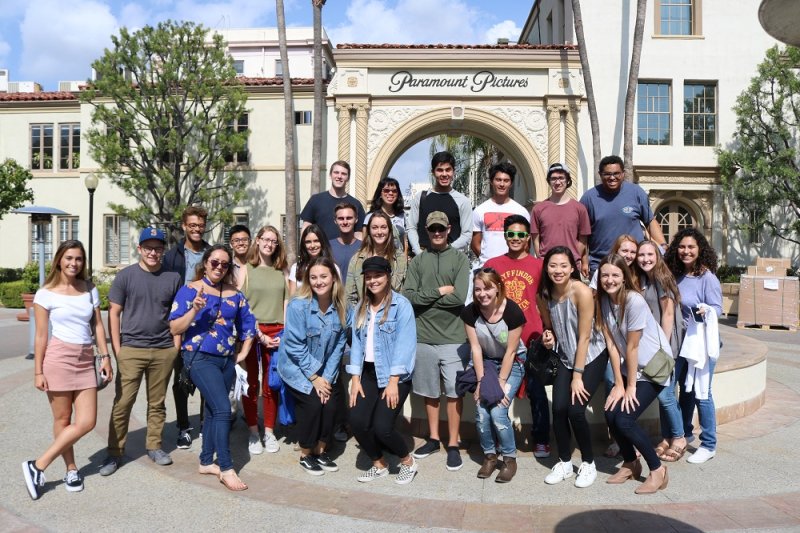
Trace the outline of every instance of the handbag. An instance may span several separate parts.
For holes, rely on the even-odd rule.
[[[542,385],[552,385],[557,374],[560,359],[557,353],[553,350],[545,347],[540,338],[532,342],[528,350],[525,366],[527,372],[537,377]]]
[[[181,369],[178,378],[178,388],[187,396],[193,396],[196,389],[196,386],[191,379],[190,372],[192,364],[196,355],[196,352],[194,352],[188,366],[184,365]]]
[[[656,384],[663,384],[671,375],[675,365],[675,359],[663,350],[660,333],[658,334],[659,342],[659,349],[645,366],[641,369],[641,373]]]

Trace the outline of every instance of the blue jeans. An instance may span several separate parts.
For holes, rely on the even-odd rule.
[[[202,449],[199,457],[201,465],[212,465],[215,452],[219,467],[223,471],[233,468],[229,445],[229,436],[231,421],[231,406],[229,398],[229,392],[235,380],[234,356],[219,356],[203,352],[194,353],[183,351],[184,364],[191,364],[190,377],[200,391],[204,399],[204,405],[205,414],[202,431],[203,435]]]
[[[712,392],[713,373],[716,365],[716,360],[708,359],[710,376],[709,381],[709,391],[708,398],[704,400],[696,398],[694,391],[687,392],[683,389],[688,369],[688,361],[679,356],[676,361],[675,374],[678,378],[680,389],[679,405],[683,421],[684,434],[688,438],[692,437],[694,428],[692,422],[695,406],[697,410],[701,430],[700,439],[702,447],[714,452],[717,443],[716,430],[716,415]]]
[[[684,436],[683,422],[680,408],[675,393],[675,389],[677,373],[673,371],[672,381],[670,385],[664,387],[658,397],[659,405],[661,434],[664,439],[669,439],[680,438]]]
[[[527,377],[527,394],[530,401],[532,425],[531,432],[533,444],[548,444],[550,439],[550,406],[545,387],[535,375],[531,373]]]
[[[501,402],[488,406],[484,401],[479,401],[476,406],[476,426],[478,431],[480,444],[484,454],[494,454],[497,450],[495,442],[495,436],[499,444],[500,454],[504,457],[516,457],[516,446],[513,426],[508,415],[509,406],[503,406]],[[520,362],[514,361],[507,384],[511,387],[506,396],[512,401],[520,386],[524,375],[524,369]],[[498,363],[484,358],[484,365]]]

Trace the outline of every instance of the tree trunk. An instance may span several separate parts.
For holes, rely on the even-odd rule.
[[[314,83],[314,100],[312,154],[311,194],[317,194],[322,188],[321,158],[322,148],[322,126],[324,105],[322,55],[322,10],[325,0],[312,0],[313,18],[313,39]]]
[[[276,0],[276,7],[280,54],[283,74],[285,136],[285,162],[286,196],[285,204],[286,212],[286,237],[287,259],[291,265],[296,259],[298,237],[296,175],[294,149],[295,142],[294,133],[294,122],[293,95],[288,57],[284,8],[284,0]]]
[[[642,44],[647,4],[647,0],[637,0],[637,8],[634,35],[625,104],[624,127],[623,157],[625,164],[625,178],[633,182],[633,124],[635,109],[635,97],[637,88]]]
[[[594,93],[587,48],[583,30],[583,24],[580,4],[580,0],[572,0],[572,6],[574,21],[574,27],[578,46],[581,65],[583,72],[584,81],[588,105],[589,116],[592,135],[593,153],[593,167],[591,173],[594,179],[594,183],[599,183],[599,175],[598,171],[599,163],[602,157],[599,122],[597,112],[596,102]],[[574,173],[578,169],[569,169]]]

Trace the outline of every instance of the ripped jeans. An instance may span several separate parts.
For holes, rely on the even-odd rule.
[[[492,454],[497,453],[498,447],[496,441],[499,445],[499,454],[505,457],[516,457],[516,449],[514,429],[508,414],[510,406],[504,406],[499,402],[490,406],[480,400],[476,406],[476,426],[479,436],[479,441],[484,454]],[[515,360],[512,366],[512,370],[507,383],[510,387],[507,397],[513,400],[521,384],[524,374],[523,364]],[[499,372],[500,363],[488,359],[484,359],[484,364],[495,364]]]

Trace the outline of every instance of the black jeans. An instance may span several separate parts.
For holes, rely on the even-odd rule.
[[[176,413],[176,420],[179,431],[189,430],[190,425],[188,411],[188,397],[183,391],[178,384],[179,377],[184,366],[183,358],[180,354],[175,360],[174,365],[174,371],[172,389]],[[203,417],[201,413],[201,428],[203,421]]]
[[[636,381],[636,398],[639,403],[632,412],[626,413],[621,409],[622,401],[618,402],[613,410],[605,412],[605,417],[612,435],[620,447],[621,454],[625,462],[631,462],[636,460],[636,452],[637,448],[645,459],[651,471],[659,468],[661,463],[647,434],[636,422],[641,415],[660,393],[664,387],[648,381]],[[623,375],[623,384],[627,387],[627,378]]]
[[[548,444],[550,439],[550,422],[549,403],[545,388],[537,376],[532,373],[528,373],[526,377],[527,394],[530,401],[532,423],[531,432],[533,444]]]
[[[361,384],[365,397],[357,396],[356,405],[350,409],[350,424],[354,435],[360,446],[371,460],[375,461],[383,457],[383,448],[401,458],[406,457],[409,452],[408,448],[403,438],[395,428],[395,423],[412,388],[411,380],[398,384],[399,397],[397,406],[393,409],[388,407],[385,400],[380,398],[385,388],[378,388],[377,379],[373,363],[364,363],[361,378]]]
[[[287,385],[286,387],[295,400],[295,412],[296,424],[295,429],[299,444],[301,448],[312,449],[320,442],[328,444],[331,440],[337,408],[337,401],[339,394],[339,388],[335,382],[331,387],[331,395],[327,402],[323,404],[314,388],[308,395],[298,391]]]
[[[599,356],[584,368],[583,381],[584,387],[590,395],[589,400],[582,404],[577,401],[573,404],[571,396],[571,384],[573,376],[573,371],[569,369],[560,361],[554,382],[552,391],[553,425],[558,451],[559,459],[564,462],[569,461],[571,457],[571,429],[574,434],[584,462],[590,463],[594,461],[590,428],[585,415],[588,404],[592,397],[603,380],[608,360],[608,353],[605,349]]]

